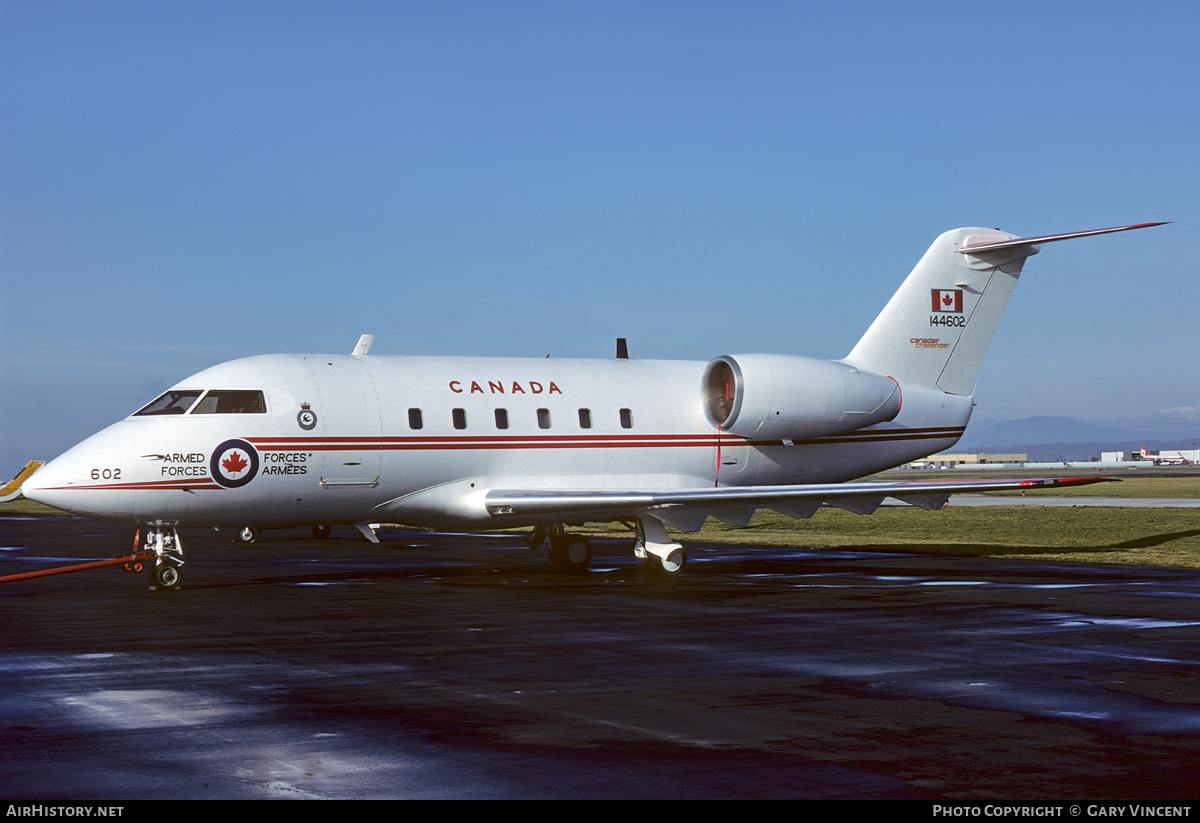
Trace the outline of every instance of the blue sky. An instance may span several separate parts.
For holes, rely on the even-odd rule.
[[[470,2],[4,2],[0,7],[0,464],[9,477],[29,458],[50,458],[205,366],[253,353],[349,352],[361,332],[377,335],[372,353],[612,356],[614,337],[627,336],[633,357],[702,359],[754,350],[842,358],[939,232],[968,224],[1032,235],[1166,219],[1172,226],[1048,246],[1028,264],[979,378],[977,417],[1013,418],[1042,414],[1111,419],[1200,403],[1198,348],[1200,185],[1200,4],[1130,3]]]

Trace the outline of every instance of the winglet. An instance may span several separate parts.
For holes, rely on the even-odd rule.
[[[24,482],[44,465],[44,461],[30,460],[16,477],[0,488],[0,503],[19,499],[23,497],[21,490]]]
[[[1037,245],[1069,239],[1113,233],[1168,224],[1172,221],[1164,221],[1068,233],[1033,237],[1017,238],[994,242],[975,243],[963,246],[957,252],[961,254],[972,254],[985,251],[991,251],[1026,246]]]
[[[352,356],[363,356],[368,354],[375,335],[367,334],[362,334],[352,353]]]

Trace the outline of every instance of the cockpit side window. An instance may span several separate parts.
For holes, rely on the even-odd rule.
[[[159,397],[136,412],[133,416],[170,415],[185,414],[201,394],[199,390],[172,390],[166,392]]]
[[[260,414],[266,412],[264,396],[262,390],[210,390],[204,397],[192,410],[191,414]]]

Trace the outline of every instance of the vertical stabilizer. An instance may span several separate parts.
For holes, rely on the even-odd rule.
[[[947,232],[938,237],[845,361],[859,368],[896,378],[902,386],[937,388],[953,394],[969,394],[984,355],[1014,287],[1026,257],[1038,252],[1036,246],[1022,246],[974,255],[958,253],[964,245],[1001,243],[1015,239],[1014,235],[989,229],[963,228]]]
[[[1040,251],[1040,244],[1163,224],[1151,223],[1105,229],[1022,238],[995,229],[959,228],[938,237],[844,362],[854,367],[895,378],[902,387],[931,388],[958,395],[970,395],[981,363],[1026,259]]]

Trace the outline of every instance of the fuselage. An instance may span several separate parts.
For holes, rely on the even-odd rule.
[[[365,522],[387,503],[388,520],[420,526],[447,525],[417,510],[406,514],[402,497],[466,479],[487,488],[562,489],[657,488],[833,483],[852,479],[948,448],[959,438],[971,412],[971,398],[902,386],[904,404],[893,421],[831,436],[796,440],[760,440],[722,433],[704,415],[701,384],[706,362],[317,355],[268,355],[227,362],[183,380],[156,402],[88,439],[43,468],[26,487],[26,496],[80,514],[103,518],[193,526],[286,525]]]
[[[732,526],[746,525],[760,507],[804,518],[826,505],[869,514],[890,497],[928,510],[944,507],[953,493],[1089,483],[1097,478],[846,482],[947,449],[960,438],[971,415],[973,388],[980,365],[1027,258],[1039,252],[1039,244],[1159,225],[1141,225],[1023,238],[997,230],[967,227],[941,233],[847,356],[836,362],[789,354],[723,354],[707,362],[630,360],[620,339],[614,360],[368,356],[372,337],[364,334],[349,356],[271,355],[232,361],[198,373],[32,474],[26,474],[16,493],[79,514],[140,523],[131,570],[149,558],[151,589],[176,590],[181,586],[183,559],[178,526],[239,526],[239,539],[252,540],[256,527],[312,525],[314,537],[327,536],[333,524],[354,524],[366,540],[379,541],[373,524],[386,522],[436,529],[497,529],[530,526],[529,547],[545,547],[554,566],[580,571],[591,558],[590,542],[566,527],[590,521],[621,521],[633,529],[633,554],[655,574],[677,576],[687,563],[686,550],[666,530],[698,531],[710,516]]]

